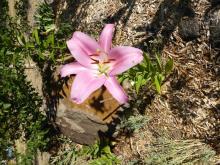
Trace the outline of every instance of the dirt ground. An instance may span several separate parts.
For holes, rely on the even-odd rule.
[[[212,0],[118,0],[85,0],[80,2],[60,0],[60,2],[54,1],[56,13],[56,24],[60,25],[60,20],[64,20],[73,24],[75,29],[85,32],[95,37],[97,37],[104,23],[115,23],[116,29],[113,45],[128,45],[137,47],[148,53],[152,58],[154,55],[151,50],[156,49],[160,53],[165,60],[169,57],[174,58],[174,70],[164,83],[162,87],[162,93],[153,97],[149,96],[152,91],[147,91],[143,94],[146,98],[150,97],[150,103],[147,102],[139,108],[150,119],[147,125],[138,133],[136,133],[129,138],[122,135],[116,137],[117,143],[114,149],[115,154],[120,155],[123,160],[130,160],[136,157],[143,158],[147,151],[147,146],[160,136],[165,136],[175,140],[186,139],[197,139],[202,141],[212,147],[219,156],[220,152],[220,87],[219,83],[220,73],[220,48],[219,44],[220,36],[220,25],[218,22],[220,15],[219,2]]]
[[[164,58],[171,57],[174,59],[175,67],[172,73],[165,81],[162,88],[162,94],[153,98],[151,104],[145,105],[145,115],[151,118],[150,123],[141,132],[134,135],[128,139],[124,137],[118,137],[119,139],[115,149],[116,154],[120,155],[126,160],[138,155],[141,157],[146,151],[146,145],[150,143],[157,137],[165,134],[173,139],[198,139],[213,147],[216,152],[220,153],[220,96],[219,75],[220,77],[219,46],[213,40],[213,27],[215,23],[220,17],[220,11],[218,6],[213,1],[201,0],[188,1],[174,0],[130,0],[126,1],[110,0],[101,0],[99,1],[86,1],[78,5],[74,5],[77,14],[68,19],[72,20],[77,30],[81,30],[86,31],[90,34],[96,36],[101,29],[103,23],[116,23],[116,30],[114,42],[115,45],[132,45],[141,48],[152,56],[151,49],[155,48],[161,53]],[[67,3],[65,11],[70,10]],[[65,12],[60,14],[64,18]],[[80,17],[83,19],[74,19]]]
[[[85,0],[81,1],[59,0],[49,2],[55,7],[57,28],[62,21],[71,22],[74,28],[73,31],[78,30],[85,32],[95,37],[97,37],[105,23],[114,23],[116,27],[113,43],[115,45],[125,45],[134,46],[140,48],[147,53],[153,58],[154,54],[152,50],[156,50],[165,60],[169,57],[173,58],[174,62],[174,68],[172,73],[166,79],[163,84],[161,95],[156,95],[146,87],[140,95],[145,101],[140,105],[136,105],[136,109],[146,116],[149,120],[143,129],[129,137],[122,133],[118,134],[115,138],[116,143],[113,152],[126,162],[135,159],[143,159],[148,153],[148,147],[160,137],[165,137],[174,141],[179,140],[196,139],[211,147],[217,154],[218,163],[220,164],[220,63],[220,4],[219,0]],[[10,15],[15,16],[13,9],[9,8]],[[8,1],[11,3],[9,7],[14,5],[15,1]],[[33,12],[31,12],[29,17],[33,18]]]
[[[152,56],[151,52],[152,48],[156,48],[163,58],[171,57],[174,59],[175,67],[172,73],[166,80],[162,88],[162,94],[153,98],[151,104],[145,106],[145,115],[150,117],[150,127],[147,127],[143,130],[148,140],[142,141],[138,134],[132,137],[135,142],[134,146],[143,146],[143,143],[150,143],[151,139],[165,131],[170,136],[175,139],[191,139],[193,138],[200,139],[211,145],[218,152],[220,152],[220,147],[219,142],[220,138],[219,134],[220,120],[219,122],[220,108],[220,93],[219,78],[220,74],[219,49],[212,39],[212,31],[213,23],[220,18],[220,11],[218,6],[215,1],[201,0],[188,1],[178,0],[107,0],[94,1],[84,1],[80,3],[68,2],[62,3],[56,7],[57,13],[57,18],[64,18],[68,21],[72,21],[76,31],[77,29],[88,33],[96,37],[102,28],[103,23],[115,23],[116,27],[115,37],[113,41],[114,45],[131,45],[141,48]],[[124,148],[131,148],[129,143],[123,142],[119,142],[117,151],[125,157],[130,157],[135,151],[129,150],[126,155]],[[120,152],[120,146],[124,147]],[[70,11],[75,14],[70,15]]]

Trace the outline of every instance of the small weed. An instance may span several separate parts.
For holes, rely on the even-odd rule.
[[[109,144],[106,142],[102,143],[98,142],[91,146],[84,146],[80,149],[78,149],[74,146],[70,147],[70,149],[68,150],[62,151],[59,155],[51,157],[51,162],[49,163],[56,165],[75,165],[79,164],[98,165],[115,165],[120,164],[120,160],[111,152]]]
[[[141,87],[148,83],[149,82],[151,82],[155,88],[158,93],[161,93],[161,86],[166,76],[172,71],[173,67],[173,59],[169,58],[165,63],[163,62],[162,61],[160,55],[156,54],[156,58],[154,60],[150,59],[148,55],[145,52],[144,54],[144,59],[142,63],[122,74],[119,79],[120,81],[129,80],[136,91],[138,93]]]
[[[55,17],[52,7],[45,3],[40,3],[42,4],[39,4],[36,15],[35,16],[36,26],[41,33],[43,34],[47,34],[52,31],[56,30],[55,21]]]
[[[122,120],[121,126],[120,127],[125,130],[125,132],[129,133],[130,134],[136,132],[137,132],[145,126],[149,120],[150,119],[146,116],[141,115],[137,115],[135,116],[131,116],[127,119],[126,120]]]

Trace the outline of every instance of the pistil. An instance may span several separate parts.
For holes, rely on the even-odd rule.
[[[98,69],[99,75],[105,74],[107,77],[108,71],[110,68],[109,64],[113,61],[115,61],[115,59],[110,59],[108,58],[108,54],[98,49],[97,49],[96,53],[95,53],[91,55],[90,56],[93,61],[91,64],[96,64],[98,65]]]

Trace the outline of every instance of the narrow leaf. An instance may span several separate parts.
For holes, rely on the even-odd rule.
[[[159,72],[160,71],[161,73],[162,69],[162,66],[161,59],[156,53],[156,60]]]
[[[165,66],[165,73],[166,75],[170,73],[172,71],[174,64],[173,60],[171,57],[167,62]]]
[[[39,46],[41,42],[40,41],[38,31],[37,29],[34,29],[33,34],[34,32],[35,41],[36,41]]]
[[[139,94],[139,90],[142,84],[143,76],[142,75],[138,75],[137,80],[135,86],[137,94],[138,92]]]
[[[19,37],[21,36],[17,36],[18,41],[21,46],[24,46],[24,44],[21,38],[23,36]]]
[[[161,87],[159,82],[158,77],[156,74],[154,77],[154,82],[156,89],[159,94],[161,93]]]

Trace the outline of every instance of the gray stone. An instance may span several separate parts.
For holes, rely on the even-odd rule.
[[[90,115],[82,112],[81,110],[77,109],[68,108],[65,104],[65,100],[60,100],[58,109],[57,113],[56,122],[59,127],[61,132],[65,135],[67,136],[75,142],[82,144],[93,144],[99,137],[99,131],[103,132],[107,131],[108,128],[106,124],[93,116]]]
[[[210,0],[210,1],[212,5],[212,6],[220,4],[220,0]]]
[[[100,132],[103,135],[109,129],[108,126],[113,120],[115,118],[118,111],[121,111],[119,103],[114,99],[113,99],[111,95],[105,88],[101,88],[96,91],[90,95],[88,99],[87,99],[81,104],[75,104],[70,98],[70,91],[73,78],[71,77],[66,84],[64,84],[61,92],[60,93],[61,96],[58,103],[57,108],[56,119],[56,123],[62,133],[71,139],[75,142],[82,144],[92,144],[99,139]]]
[[[182,19],[179,25],[179,33],[183,40],[185,40],[189,41],[197,38],[200,36],[200,26],[198,21],[194,18],[188,17],[186,17]]]
[[[216,9],[216,10],[211,11],[210,16],[210,28],[209,26],[210,34],[210,40],[211,46],[214,48],[218,48],[219,50],[220,46],[220,18],[219,20],[220,16],[220,9]]]

